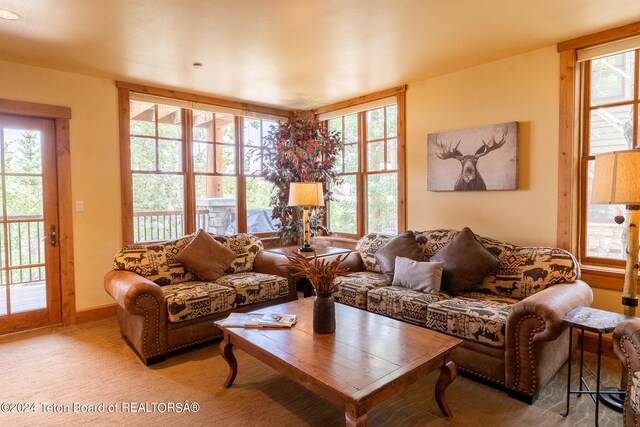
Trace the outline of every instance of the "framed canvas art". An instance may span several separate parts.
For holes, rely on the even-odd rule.
[[[517,186],[517,158],[518,122],[508,122],[481,127],[427,134],[427,191],[473,191],[496,190],[515,190]]]

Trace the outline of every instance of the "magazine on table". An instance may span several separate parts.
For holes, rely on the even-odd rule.
[[[241,313],[232,313],[225,319],[215,322],[217,326],[222,327],[232,328],[236,327],[241,328],[291,328],[296,322],[298,317],[294,314],[285,314]]]

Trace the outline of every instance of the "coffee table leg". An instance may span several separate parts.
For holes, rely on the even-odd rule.
[[[367,426],[367,413],[357,406],[353,404],[348,403],[346,404],[345,419],[345,423],[347,427],[362,427]]]
[[[454,416],[453,415],[446,401],[445,395],[445,391],[448,386],[457,376],[457,367],[452,360],[441,366],[441,373],[437,381],[435,392],[436,401],[443,415],[450,417]]]
[[[229,339],[229,334],[225,331],[223,339],[220,345],[220,353],[224,359],[228,364],[230,369],[228,377],[224,385],[228,389],[233,383],[236,377],[237,373],[237,362],[235,357],[233,353],[233,345]]]

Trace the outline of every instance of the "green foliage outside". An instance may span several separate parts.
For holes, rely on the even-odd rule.
[[[41,143],[40,133],[36,131],[29,131],[5,129],[3,137],[4,141],[4,166],[6,190],[6,210],[9,218],[24,217],[31,219],[43,218],[43,193]],[[46,233],[43,220],[32,222],[16,222],[8,224],[9,258],[9,265],[13,267],[34,264],[44,263],[44,242],[39,237]],[[22,268],[10,271],[10,280],[12,285],[20,285],[31,282],[38,282],[45,279],[43,267]],[[0,245],[4,250],[5,244],[4,235],[0,233]],[[39,176],[16,176],[11,174],[33,174]],[[4,255],[1,257],[0,266],[5,267]],[[0,283],[6,284],[6,279],[3,272]]]

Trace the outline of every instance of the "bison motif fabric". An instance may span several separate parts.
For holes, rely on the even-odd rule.
[[[572,282],[579,279],[580,273],[579,265],[571,253],[559,248],[541,247],[521,247],[478,236],[476,236],[479,242],[499,259],[498,269],[484,278],[483,282],[474,288],[475,291],[487,294],[519,299],[523,299],[555,284]],[[433,231],[415,232],[416,239],[424,252],[429,259],[453,239],[459,233],[454,230],[431,230]]]
[[[333,297],[335,301],[363,309],[367,309],[367,293],[371,290],[380,287],[388,285],[387,280],[383,274],[365,271],[351,273],[345,276],[340,276],[333,280],[336,285],[333,291]]]
[[[223,276],[216,280],[216,284],[225,286],[234,290],[236,294],[236,304],[239,306],[255,303],[286,296],[288,292],[289,287],[287,279],[283,277],[268,274],[249,272],[244,272]]]
[[[511,308],[518,301],[514,299],[497,298],[479,294],[472,294],[465,297],[458,297],[433,303],[428,306],[426,324],[428,328],[499,348],[504,348],[506,320]]]
[[[175,256],[193,239],[195,235],[190,235],[179,239],[165,242],[153,243],[138,243],[124,246],[114,257],[114,269],[134,272],[152,281],[161,286],[186,282],[199,279],[196,275],[180,263],[175,260]],[[264,248],[262,242],[256,237],[250,234],[239,234],[231,236],[211,235],[214,239],[238,255],[224,274],[231,274],[252,271],[255,258],[260,251]]]
[[[425,293],[404,288],[390,286],[392,287],[382,287],[369,291],[367,298],[367,310],[371,312],[417,324],[424,325],[427,320],[428,307],[433,303],[440,301],[450,299],[449,295],[443,292],[435,294],[431,293]]]
[[[355,248],[359,253],[363,261],[366,271],[378,273],[383,273],[381,266],[377,262],[375,255],[378,251],[390,241],[392,240],[393,236],[390,236],[373,233],[364,236],[357,243]]]
[[[168,314],[168,320],[173,323],[179,322],[229,310],[235,307],[236,296],[236,292],[228,287],[208,282],[193,281],[186,283],[180,283],[161,287],[167,304]]]

